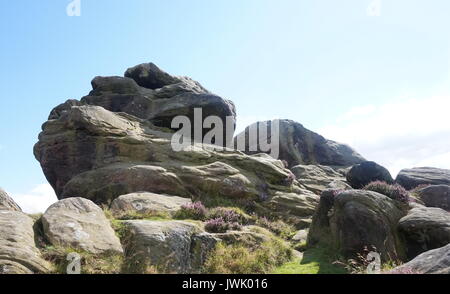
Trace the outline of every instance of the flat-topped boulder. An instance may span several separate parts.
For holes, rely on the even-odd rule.
[[[296,177],[299,182],[307,189],[315,193],[320,194],[324,191],[331,188],[342,189],[351,189],[351,187],[347,184],[344,176],[339,172],[328,166],[318,165],[298,165],[291,168],[291,170]]]
[[[415,168],[409,169],[404,169],[400,171],[396,179],[396,182],[401,185],[405,188],[409,190],[417,187],[423,185],[450,185],[450,170],[446,169],[442,169],[430,167],[419,167]]]
[[[120,196],[113,201],[111,205],[111,209],[114,214],[118,215],[132,212],[142,214],[161,213],[165,213],[169,215],[173,215],[180,210],[182,206],[187,204],[192,203],[191,199],[174,196],[143,192],[139,193],[139,192]]]

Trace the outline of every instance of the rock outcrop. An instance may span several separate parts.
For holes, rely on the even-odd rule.
[[[348,145],[342,144],[326,139],[320,135],[313,132],[307,129],[300,124],[291,120],[279,120],[279,159],[285,160],[290,168],[299,165],[320,165],[346,167],[365,161],[365,159]],[[248,154],[255,154],[268,151],[261,149],[260,140],[251,140],[250,129],[255,126],[253,125],[246,128],[246,130],[236,136],[235,141],[246,137],[244,146],[237,147]],[[273,121],[257,122],[261,128],[269,129],[268,134],[271,134]]]
[[[405,188],[409,190],[417,187],[421,185],[450,185],[450,170],[445,169],[441,169],[430,167],[417,167],[419,168],[405,169],[401,170],[396,178],[396,182]]]
[[[0,210],[0,274],[20,274],[43,273],[49,272],[51,268],[50,264],[43,259],[40,252],[35,243],[35,234],[33,228],[34,224],[34,220],[25,214],[18,211]]]
[[[340,192],[328,190],[322,193],[319,206],[313,218],[308,237],[308,245],[313,246],[317,244],[324,244],[333,247],[344,256],[349,257],[355,257],[357,253],[362,253],[365,247],[372,251],[374,247],[380,254],[383,261],[391,260],[404,259],[404,248],[397,232],[397,222],[406,214],[405,209],[401,204],[385,196],[375,192],[358,190],[352,190]]]
[[[409,262],[402,265],[392,270],[390,273],[399,274],[450,274],[450,244],[446,245],[446,246],[436,249],[428,251],[418,256]]]
[[[349,170],[346,176],[347,177],[347,181],[352,187],[356,189],[360,189],[372,182],[376,181],[380,181],[385,182],[389,184],[393,183],[394,181],[387,169],[381,166],[374,162],[368,161],[361,163],[354,166]]]
[[[320,194],[324,191],[328,189],[341,189],[343,190],[352,188],[346,183],[345,177],[340,173],[332,168],[328,166],[316,165],[298,165],[290,169],[296,177],[299,182],[307,189],[315,193]]]
[[[114,214],[119,215],[129,213],[147,214],[158,213],[172,215],[179,211],[182,205],[192,203],[191,199],[174,196],[163,195],[143,192],[141,193],[134,193],[120,196],[113,201],[111,205],[111,209]]]
[[[406,246],[408,257],[412,258],[421,253],[444,246],[450,243],[450,213],[438,208],[417,207],[409,211],[408,215],[404,217],[399,221],[398,228],[406,242]]]
[[[194,144],[182,147],[179,152],[175,152],[171,141],[173,132],[165,122],[177,115],[186,115],[194,107],[201,107],[204,114],[234,117],[234,109],[226,100],[208,93],[197,83],[185,78],[168,79],[166,74],[157,71],[154,66],[149,65],[130,70],[127,75],[136,79],[116,77],[94,78],[93,91],[79,102],[70,101],[57,107],[43,127],[34,151],[48,180],[53,187],[59,199],[71,197],[85,197],[97,203],[110,205],[115,198],[123,195],[142,191],[194,199],[219,197],[247,203],[257,202],[268,207],[286,206],[286,197],[294,205],[289,210],[299,221],[310,217],[319,199],[295,180],[291,172],[285,168],[282,162],[264,154],[250,156],[235,150],[219,148],[213,145]],[[137,83],[151,87],[166,85],[161,88],[155,89],[141,87]]]
[[[102,209],[89,200],[82,198],[70,198],[59,201],[50,206],[42,217],[43,228],[46,238],[52,245],[65,248],[72,248],[95,254],[112,253],[121,254],[123,251],[120,241],[113,230]]]
[[[198,82],[186,77],[173,77],[161,70],[155,64],[149,63],[136,66],[127,70],[124,77],[96,77],[92,82],[92,91],[86,96],[81,99],[81,103],[100,106],[112,112],[125,112],[141,119],[146,120],[159,127],[173,129],[171,125],[174,117],[181,115],[187,116],[194,123],[194,111],[197,108],[202,110],[201,123],[207,116],[218,116],[224,123],[229,117],[230,123],[229,128],[224,124],[223,135],[229,133],[230,140],[234,132],[236,113],[234,104],[230,101],[213,94],[201,86]],[[203,134],[209,130],[205,128]]]
[[[15,202],[6,192],[1,189],[0,190],[0,210],[20,211],[21,211],[21,209]]]
[[[445,210],[450,212],[450,185],[433,185],[428,187],[421,189],[416,193],[419,199],[425,206],[430,207],[434,207],[441,208]]]

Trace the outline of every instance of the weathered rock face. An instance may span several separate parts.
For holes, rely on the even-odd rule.
[[[165,213],[172,215],[180,209],[182,205],[187,204],[193,202],[189,199],[176,196],[171,196],[149,193],[141,192],[143,193],[134,193],[126,195],[121,196],[117,198],[113,201],[111,205],[111,209],[113,213],[118,215],[129,212],[134,212],[144,214],[152,213],[154,212]]]
[[[403,265],[392,270],[391,273],[406,273],[429,274],[450,274],[450,243],[448,245],[440,248],[428,251],[418,256],[409,262],[404,264]]]
[[[95,254],[110,253],[115,253],[120,254],[123,252],[120,241],[111,227],[109,222],[101,209],[90,200],[82,198],[68,198],[51,205],[42,217],[42,221],[45,235],[49,242],[56,246],[78,249]]]
[[[224,123],[227,117],[231,119],[229,129],[224,125],[223,134],[229,133],[231,139],[234,132],[236,112],[234,104],[230,101],[213,94],[204,88],[197,82],[185,77],[173,77],[161,70],[155,64],[149,63],[136,66],[127,70],[124,77],[96,77],[92,82],[93,89],[88,96],[82,98],[81,102],[85,104],[101,106],[113,112],[124,112],[148,121],[159,127],[171,129],[171,122],[174,117],[180,115],[187,116],[193,124],[194,120],[194,108],[202,108],[202,120],[209,116],[218,116]],[[208,131],[205,127],[203,134]]]
[[[284,160],[288,163],[289,167],[293,167],[297,165],[315,165],[338,166],[344,167],[353,165],[365,161],[365,159],[349,146],[329,140],[305,128],[299,123],[289,120],[279,120],[279,159]],[[248,154],[253,154],[265,152],[260,146],[260,141],[253,141],[249,139],[245,140],[245,148],[239,148]],[[258,123],[270,130],[267,134],[271,134],[272,121]],[[245,131],[240,134],[235,138],[249,137],[250,127],[247,127]]]
[[[423,202],[425,206],[430,207],[434,207],[441,208],[445,210],[450,212],[450,185],[434,185],[422,189],[418,191],[418,195],[419,199]]]
[[[51,120],[43,125],[43,130],[35,147],[35,154],[41,165],[47,178],[54,188],[58,197],[63,198],[81,196],[90,199],[98,204],[105,203],[109,204],[118,196],[141,191],[192,198],[197,198],[217,196],[247,201],[265,201],[279,195],[293,193],[299,199],[293,212],[298,212],[300,217],[310,217],[311,215],[303,215],[303,211],[311,212],[316,204],[318,197],[305,189],[293,179],[290,171],[284,168],[283,163],[268,156],[249,156],[237,151],[229,150],[214,150],[213,145],[191,145],[179,152],[173,152],[169,134],[147,122],[125,113],[114,113],[97,106],[71,106],[59,119]],[[307,209],[299,209],[300,203],[304,203]]]
[[[450,213],[438,208],[433,208],[419,207],[411,210],[408,215],[399,220],[398,229],[406,241],[408,258],[412,258],[423,252],[444,246],[450,243]]]
[[[126,232],[125,250],[129,265],[128,271],[132,273],[145,273],[149,267],[154,267],[157,272],[162,273],[192,273],[199,269],[201,264],[206,260],[207,253],[211,251],[219,240],[211,235],[204,232],[196,225],[192,223],[180,221],[157,221],[136,220],[132,221],[124,221],[127,233]]]
[[[400,203],[393,200],[385,196],[374,192],[357,190],[349,190],[337,194],[336,191],[326,191],[322,193],[320,203],[317,211],[313,218],[308,237],[308,245],[314,245],[318,243],[328,244],[335,248],[342,254],[347,257],[354,257],[356,253],[361,253],[366,246],[370,251],[374,246],[381,255],[382,260],[400,259],[404,259],[404,248],[400,239],[397,233],[397,223],[406,213],[406,209],[402,207]]]
[[[299,182],[307,189],[315,193],[320,194],[324,191],[328,189],[347,189],[351,188],[346,182],[345,177],[340,173],[336,171],[332,168],[327,166],[315,165],[298,165],[290,169],[296,177]]]
[[[21,211],[21,209],[7,193],[1,189],[0,190],[0,210],[20,211]]]
[[[22,212],[16,211],[0,210],[0,273],[8,274],[35,273],[46,273],[50,271],[50,265],[44,260],[43,260],[39,251],[35,244],[35,237],[33,229],[34,221],[28,216]]]
[[[429,167],[417,167],[419,168],[407,169],[401,170],[396,179],[396,182],[401,185],[405,188],[409,190],[421,185],[450,185],[450,170],[445,169],[441,169]]]
[[[387,169],[381,166],[374,162],[367,161],[362,163],[361,163],[354,166],[348,171],[347,176],[347,181],[353,188],[358,189],[362,188],[371,182],[376,181],[381,181],[392,184],[394,181]]]

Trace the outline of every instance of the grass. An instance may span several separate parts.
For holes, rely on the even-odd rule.
[[[319,248],[311,248],[307,250],[303,253],[303,258],[293,261],[286,263],[275,269],[272,273],[275,274],[345,274],[347,273],[346,269],[342,266],[332,263],[339,258],[330,253],[329,249],[317,247]]]
[[[219,243],[213,252],[209,254],[209,256],[204,266],[203,271],[204,273],[213,274],[265,274],[269,273],[275,268],[289,261],[293,258],[291,249],[282,241],[277,239],[272,240],[264,243],[257,248],[250,248],[243,245],[224,245],[223,243]]]
[[[255,224],[262,227],[267,229],[278,236],[279,236],[284,239],[288,240],[292,238],[296,234],[297,230],[293,226],[286,223],[281,220],[270,220],[265,217],[262,217],[257,219]]]
[[[118,274],[122,272],[122,267],[124,260],[122,255],[115,253],[94,254],[80,250],[71,248],[67,248],[51,246],[47,246],[46,248],[41,249],[43,258],[53,265],[52,274],[66,274],[71,261],[68,257],[70,254],[77,253],[81,258],[80,268],[82,274]]]

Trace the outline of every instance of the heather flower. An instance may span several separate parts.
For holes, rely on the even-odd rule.
[[[234,222],[228,222],[226,221],[222,218],[214,218],[216,219],[211,219],[205,222],[205,230],[211,233],[224,233],[229,230],[240,230],[242,226],[238,223]]]
[[[219,208],[216,208],[212,209],[208,215],[208,219],[215,219],[222,218],[225,222],[232,223],[239,223],[241,224],[246,223],[246,217],[242,212],[237,209],[233,208],[217,207]]]
[[[408,203],[410,200],[410,196],[408,192],[408,191],[401,186],[397,184],[392,185],[385,182],[379,181],[375,181],[370,183],[363,188],[365,190],[373,191],[387,196],[392,199],[398,201],[405,203]]]
[[[181,208],[176,215],[176,218],[183,219],[203,220],[205,219],[207,214],[207,210],[204,205],[200,202],[193,202],[195,203],[190,203],[182,205]]]

